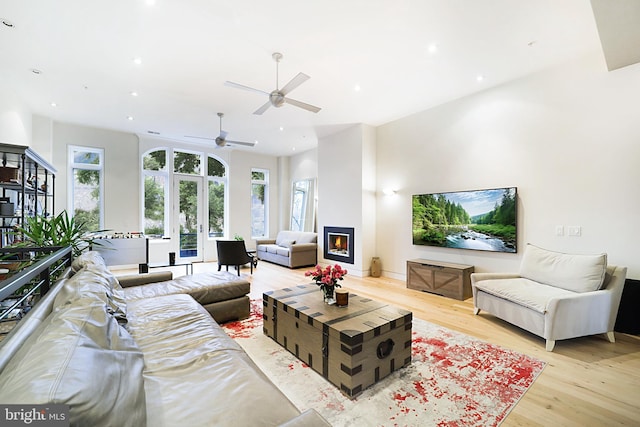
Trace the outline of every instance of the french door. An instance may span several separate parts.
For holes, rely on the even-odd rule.
[[[203,215],[203,178],[198,176],[174,175],[174,205],[172,235],[173,247],[176,248],[176,260],[195,262],[203,260],[203,238],[204,234]]]

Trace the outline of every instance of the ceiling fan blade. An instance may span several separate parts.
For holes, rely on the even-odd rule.
[[[321,108],[299,101],[289,98],[285,98],[284,101],[289,104],[296,106],[315,113],[320,112]]]
[[[267,92],[247,86],[240,84],[228,81],[227,80],[224,84],[227,86],[236,88],[252,92],[258,93],[269,96],[269,92]]]
[[[245,142],[228,140],[225,142],[228,144],[235,145],[239,145],[251,147],[255,146],[255,143]]]
[[[215,140],[215,138],[204,137],[198,136],[185,135],[186,138],[204,139],[207,140]]]
[[[259,108],[252,114],[256,115],[260,115],[262,114],[272,105],[270,100],[263,105]]]
[[[285,95],[303,83],[311,77],[301,72],[296,76],[283,87],[280,91],[283,95]]]

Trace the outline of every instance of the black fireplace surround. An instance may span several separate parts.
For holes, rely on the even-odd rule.
[[[354,228],[350,227],[324,227],[324,258],[327,259],[349,264],[354,264]]]

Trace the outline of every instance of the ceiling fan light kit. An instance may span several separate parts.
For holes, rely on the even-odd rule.
[[[286,103],[315,113],[319,112],[321,108],[299,101],[286,97],[289,93],[310,78],[308,75],[300,72],[281,89],[279,87],[279,68],[278,66],[283,57],[282,53],[276,52],[271,55],[276,64],[276,89],[270,92],[264,91],[226,80],[225,85],[239,89],[245,90],[262,94],[268,96],[268,101],[252,113],[256,115],[261,115],[271,106],[278,108],[282,107]]]

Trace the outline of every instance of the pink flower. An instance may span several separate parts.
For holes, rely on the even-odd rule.
[[[339,264],[332,265],[334,266],[329,265],[323,268],[319,265],[317,265],[312,269],[304,273],[308,277],[310,276],[316,283],[322,287],[325,286],[335,286],[339,287],[340,285],[337,284],[339,280],[343,280],[344,276],[347,274],[347,270],[342,268]]]

